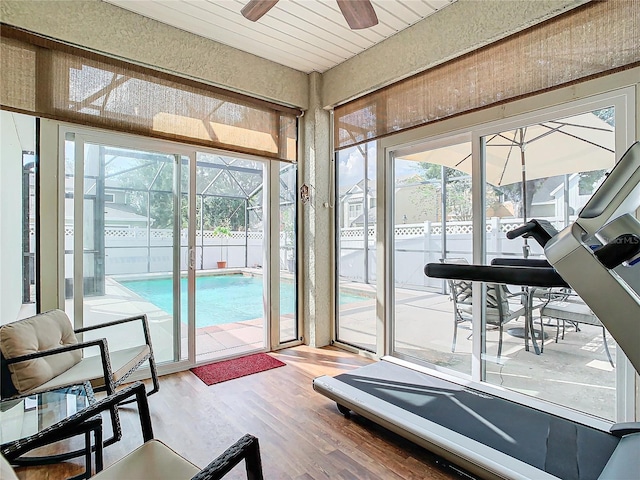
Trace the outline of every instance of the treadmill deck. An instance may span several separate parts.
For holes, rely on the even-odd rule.
[[[560,478],[564,480],[597,479],[620,440],[611,434],[520,404],[402,366],[383,360],[335,377],[324,376],[314,379],[314,389],[342,405],[402,435],[476,474],[491,478]]]

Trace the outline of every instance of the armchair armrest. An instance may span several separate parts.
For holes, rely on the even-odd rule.
[[[120,325],[126,323],[137,321],[141,321],[144,335],[145,341],[148,345],[151,345],[149,329],[148,324],[148,320],[146,314],[138,315],[116,320],[76,329],[73,331],[77,334],[80,334],[86,332],[109,327]]]
[[[7,364],[12,364],[58,354],[81,349],[98,346],[101,351],[105,351],[108,355],[108,347],[106,339],[101,338],[95,340],[74,344],[48,350],[41,351],[6,359]]]
[[[263,475],[259,447],[258,439],[250,434],[246,434],[192,478],[191,480],[216,480],[221,479],[238,464],[245,458],[247,477],[248,480],[263,480]]]

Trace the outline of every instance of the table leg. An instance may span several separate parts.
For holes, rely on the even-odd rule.
[[[100,425],[94,432],[95,444],[95,453],[96,473],[97,473],[103,470],[103,446],[102,429]]]
[[[534,328],[533,319],[533,291],[529,290],[527,287],[525,292],[526,304],[525,312],[526,318],[526,322],[528,326],[527,331],[531,334],[531,338],[535,353],[537,355],[541,354],[541,350],[538,344],[536,338],[536,333]],[[545,339],[542,335],[541,342]]]
[[[528,319],[529,319],[528,309],[527,305],[529,300],[525,300],[525,320],[524,333],[525,351],[529,351],[529,337],[530,333],[529,328],[530,327]],[[528,296],[524,297],[528,299]]]
[[[92,460],[91,456],[92,452],[91,443],[91,434],[92,430],[87,430],[85,433],[85,474],[87,479],[91,477],[92,473]]]

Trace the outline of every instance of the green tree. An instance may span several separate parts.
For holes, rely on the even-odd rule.
[[[131,158],[126,160],[126,168],[122,168],[122,163],[116,165],[123,173],[107,172],[110,186],[126,189],[126,203],[137,215],[146,216],[149,210],[152,228],[173,228],[174,221],[173,190],[173,174],[172,161],[164,156],[158,156],[158,161]],[[211,229],[220,224],[228,224],[232,230],[244,230],[244,202],[241,198],[205,195],[201,208],[199,198],[196,202],[196,215],[202,219],[204,229]],[[188,201],[186,192],[188,188],[187,178],[185,174],[181,187],[182,191],[180,222],[182,229],[188,225]],[[207,185],[212,182],[219,168],[199,168],[199,182]],[[233,187],[228,178],[214,187],[227,190]]]
[[[202,219],[204,229],[212,229],[219,225],[226,225],[233,231],[244,230],[245,218],[245,204],[244,200],[235,198],[210,196],[205,196],[202,203],[202,212],[198,212]],[[199,202],[197,202],[199,208]]]
[[[530,219],[533,200],[535,194],[541,187],[546,179],[526,180],[524,192],[522,186],[522,182],[496,187],[492,186],[491,188],[496,198],[504,199],[502,201],[510,201],[515,207],[514,215],[517,217],[524,215],[523,202],[523,194],[526,190],[526,207],[527,215]]]
[[[426,183],[425,187],[420,189],[423,195],[425,204],[433,204],[435,192],[440,190],[442,174],[446,176],[447,181],[446,186],[446,200],[447,218],[463,221],[472,219],[471,177],[467,174],[461,171],[452,168],[430,163],[418,163],[420,171],[418,175],[420,180]]]

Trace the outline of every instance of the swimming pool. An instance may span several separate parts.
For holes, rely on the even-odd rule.
[[[200,276],[196,277],[196,326],[201,327],[225,324],[254,319],[263,317],[263,279],[258,277],[239,275],[220,275]],[[169,314],[173,313],[173,278],[124,281],[118,281],[122,285]],[[295,310],[294,284],[282,282],[280,289],[280,302],[281,314],[292,314]],[[181,318],[186,324],[187,312],[187,278],[181,278]],[[368,300],[368,297],[344,293],[340,294],[340,303],[344,304]]]

